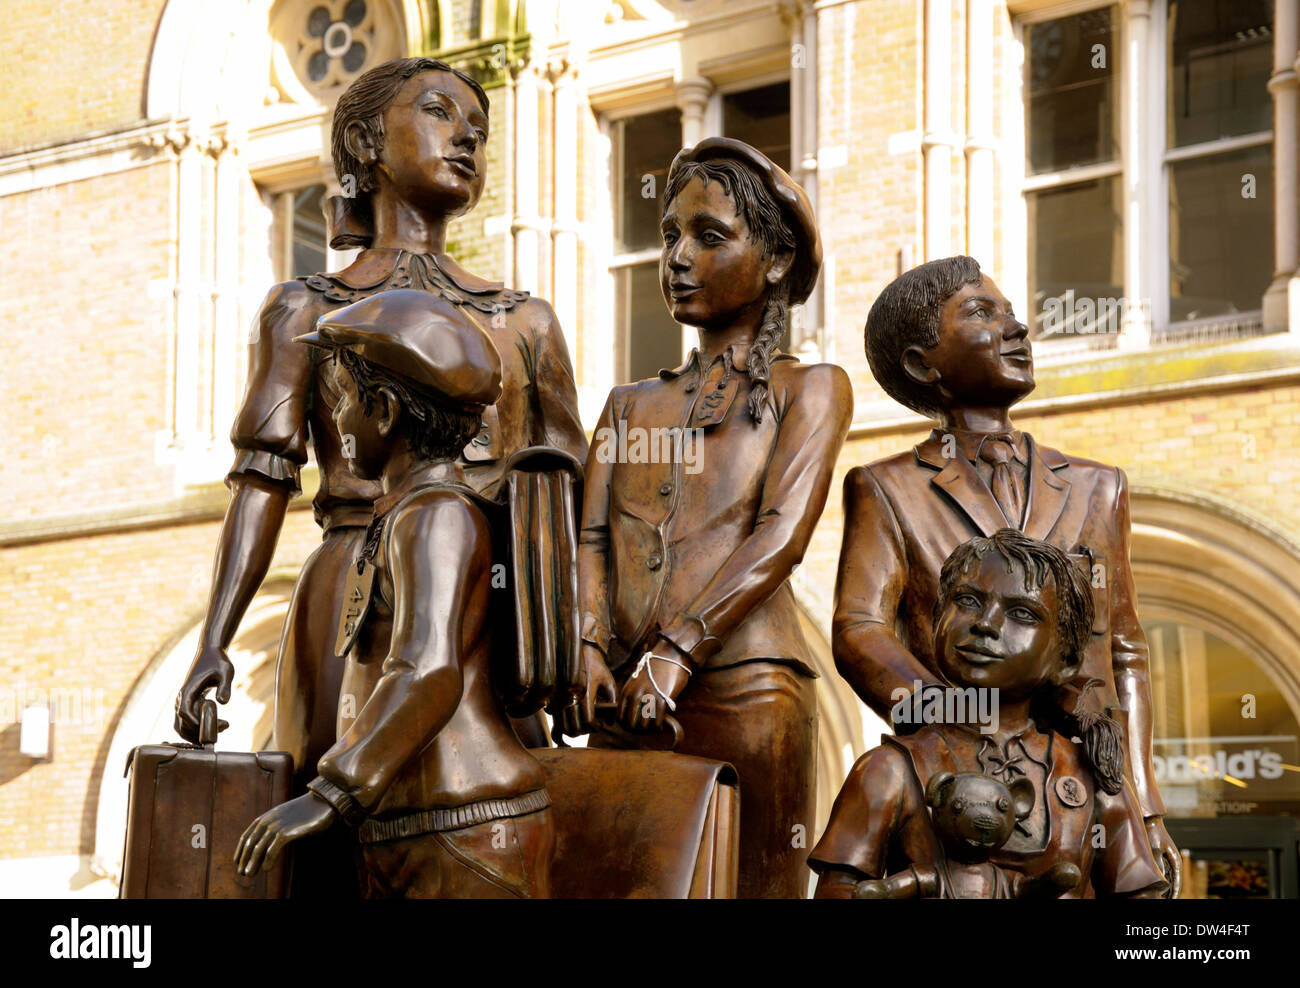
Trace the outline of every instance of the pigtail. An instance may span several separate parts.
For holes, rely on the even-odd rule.
[[[1068,736],[1078,736],[1082,741],[1083,751],[1090,764],[1097,786],[1106,793],[1113,795],[1122,791],[1124,780],[1125,748],[1123,733],[1117,722],[1107,714],[1100,704],[1095,690],[1102,682],[1096,679],[1088,679],[1081,687],[1075,684],[1068,684],[1055,690],[1053,718],[1059,730]]]
[[[768,394],[771,359],[788,324],[789,312],[789,288],[787,279],[783,279],[771,293],[766,301],[759,330],[749,350],[748,369],[751,385],[748,405],[751,417],[755,425],[761,422],[763,409]]]

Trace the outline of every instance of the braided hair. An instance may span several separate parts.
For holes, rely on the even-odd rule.
[[[676,163],[669,173],[664,202],[665,212],[682,189],[693,179],[720,184],[749,228],[750,234],[761,246],[764,260],[786,250],[794,250],[798,242],[782,210],[765,185],[745,163],[729,158]],[[779,351],[778,344],[789,323],[789,272],[769,293],[761,315],[759,329],[749,349],[748,369],[751,385],[748,406],[753,423],[760,424],[769,388],[772,356]]]

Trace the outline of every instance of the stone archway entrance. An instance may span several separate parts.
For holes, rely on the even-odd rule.
[[[1150,651],[1156,777],[1166,804],[1170,832],[1193,857],[1185,868],[1184,897],[1272,897],[1296,895],[1294,872],[1295,835],[1300,832],[1300,592],[1300,547],[1263,521],[1209,498],[1137,489],[1132,496],[1132,557],[1140,614]]]

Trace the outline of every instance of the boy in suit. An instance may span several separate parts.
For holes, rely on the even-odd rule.
[[[1164,811],[1151,760],[1151,710],[1147,644],[1136,614],[1136,595],[1129,563],[1128,481],[1118,468],[1070,456],[1041,445],[1012,425],[1009,409],[1034,389],[1033,365],[1027,327],[1016,318],[1007,300],[971,257],[955,257],[926,263],[896,278],[873,303],[865,329],[865,347],[874,376],[887,393],[911,409],[937,420],[937,427],[916,448],[851,470],[844,483],[845,521],[836,592],[833,645],[838,670],[881,717],[913,707],[909,698],[918,681],[923,690],[944,683],[934,661],[934,611],[942,562],[952,550],[969,539],[1009,527],[1057,546],[1087,571],[1096,615],[1077,683],[1100,679],[1096,692],[1069,686],[1075,705],[1100,704],[1124,728],[1129,768],[1153,852],[1177,887],[1181,859],[1163,824]]]

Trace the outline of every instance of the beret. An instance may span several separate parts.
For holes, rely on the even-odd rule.
[[[691,147],[681,150],[673,160],[669,175],[686,163],[732,159],[746,165],[759,178],[781,209],[796,240],[796,251],[789,278],[791,304],[803,303],[811,293],[819,274],[822,260],[822,250],[814,212],[806,192],[782,169],[760,151],[748,144],[731,138],[709,137]]]
[[[298,342],[329,349],[349,349],[368,363],[405,378],[434,397],[457,404],[490,405],[496,402],[502,390],[502,368],[499,354],[488,334],[446,299],[428,292],[410,289],[396,289],[380,292],[318,318],[315,331],[295,338]]]

